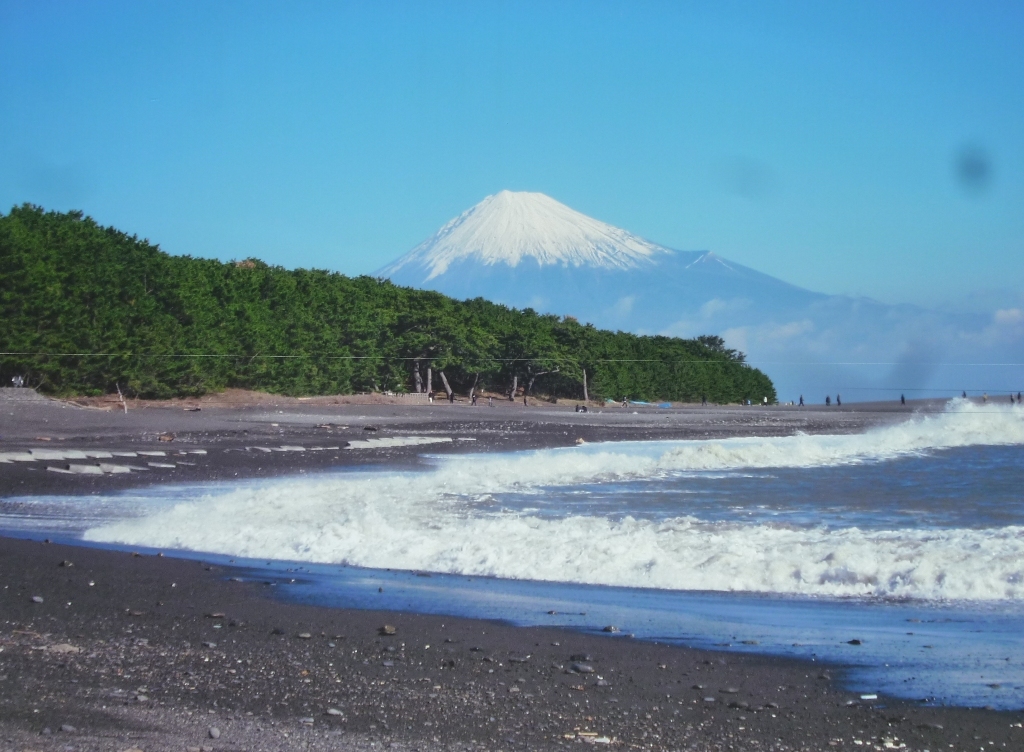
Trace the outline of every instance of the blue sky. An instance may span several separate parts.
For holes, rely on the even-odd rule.
[[[151,239],[170,252],[229,259],[255,255],[273,263],[367,274],[404,253],[461,211],[500,189],[543,191],[573,208],[675,248],[711,250],[775,276],[822,292],[868,295],[888,302],[947,303],[973,295],[973,306],[1024,297],[1024,4],[1014,2],[612,3],[61,3],[0,1],[0,210],[26,201],[57,209],[82,209],[99,221]]]

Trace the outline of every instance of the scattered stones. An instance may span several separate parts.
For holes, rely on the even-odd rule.
[[[396,634],[397,630],[393,625],[385,624],[379,628],[379,634],[383,636],[392,636]]]
[[[72,562],[68,560],[63,560],[65,561],[60,562],[59,566],[62,567],[69,568],[74,566],[73,562]]]
[[[215,740],[220,738],[221,732],[219,728],[215,726],[211,726],[208,730],[208,734],[210,738]]]

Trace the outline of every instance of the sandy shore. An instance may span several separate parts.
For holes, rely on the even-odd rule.
[[[467,401],[427,403],[425,397],[292,399],[238,392],[195,400],[155,403],[130,403],[126,413],[111,399],[85,401],[92,406],[40,398],[29,390],[0,389],[0,453],[57,452],[68,450],[130,454],[69,460],[0,461],[0,484],[5,496],[44,494],[85,494],[153,484],[268,477],[349,465],[405,465],[417,463],[424,447],[350,448],[352,442],[425,436],[445,441],[428,446],[430,453],[515,450],[570,445],[578,442],[667,439],[703,439],[807,433],[849,433],[905,419],[915,412],[942,410],[943,401],[923,401],[902,407],[897,403],[861,403],[840,408],[802,407],[681,406],[676,408],[595,406],[587,413],[576,413],[573,404],[554,405],[532,401],[529,407],[500,400],[471,407]],[[130,468],[126,472],[70,475],[56,471],[71,465],[117,466]]]
[[[926,707],[888,700],[863,700],[841,689],[842,667],[695,650],[552,629],[514,627],[466,619],[297,605],[275,599],[273,586],[234,580],[236,572],[185,560],[0,538],[0,749],[41,750],[521,749],[546,749],[586,743],[643,749],[764,750],[1024,748],[1021,713]],[[414,464],[424,447],[344,448],[370,438],[439,437],[453,440],[428,446],[429,451],[502,451],[589,441],[855,431],[906,418],[912,409],[939,410],[938,404],[855,406],[836,408],[610,408],[581,415],[570,406],[377,404],[312,404],[270,399],[254,404],[137,407],[126,414],[7,394],[0,401],[0,453],[35,449],[135,453],[135,457],[0,462],[0,486],[5,496],[45,493],[94,493],[133,485],[301,473],[347,464]],[[72,476],[45,468],[78,462],[132,464],[147,470]],[[393,636],[379,633],[384,624],[396,628]]]

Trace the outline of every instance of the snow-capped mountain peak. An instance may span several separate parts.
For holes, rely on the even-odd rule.
[[[388,278],[399,270],[424,272],[424,282],[443,274],[454,262],[471,261],[489,266],[503,264],[513,268],[530,258],[540,266],[589,267],[608,269],[630,269],[638,267],[658,254],[671,253],[669,249],[582,214],[541,193],[502,191],[488,197],[445,225],[433,236],[378,273]]]

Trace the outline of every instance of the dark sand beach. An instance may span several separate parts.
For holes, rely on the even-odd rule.
[[[1022,714],[975,709],[926,707],[885,697],[863,700],[842,688],[842,667],[658,645],[618,635],[601,636],[437,616],[299,605],[274,598],[275,588],[236,579],[236,571],[191,560],[3,538],[0,546],[0,750],[552,749],[588,743],[623,748],[677,750],[1024,749]],[[148,484],[272,476],[360,464],[410,466],[425,449],[414,446],[345,449],[349,441],[408,436],[452,438],[428,451],[506,451],[587,441],[851,432],[906,418],[915,410],[938,410],[942,403],[846,405],[841,409],[773,407],[602,408],[580,415],[571,406],[422,404],[396,398],[391,403],[260,398],[143,406],[130,404],[127,413],[4,393],[0,400],[0,452],[18,453],[36,449],[134,453],[135,457],[11,461],[0,465],[0,488],[5,497],[47,493],[86,494]],[[74,463],[127,463],[145,469],[76,475],[46,469]],[[140,451],[164,451],[157,468]]]

